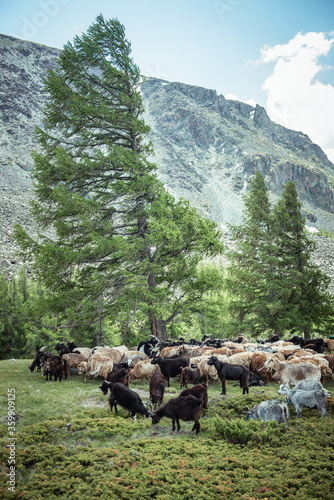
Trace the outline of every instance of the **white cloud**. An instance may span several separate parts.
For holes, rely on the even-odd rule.
[[[303,34],[299,33],[286,44],[277,45],[273,47],[265,46],[261,51],[261,61],[264,63],[275,62],[273,73],[264,81],[263,88],[267,93],[267,101],[266,108],[269,115],[272,120],[289,128],[303,132],[309,135],[310,139],[321,147],[333,163],[334,161],[334,129],[333,125],[334,107],[334,87],[329,84],[324,84],[316,77],[322,70],[333,71],[333,68],[323,67],[319,61],[319,57],[328,55],[334,43],[334,33],[327,34],[321,33],[311,33]]]
[[[230,100],[238,100],[237,96],[234,94],[226,94],[225,97],[225,99]]]
[[[227,94],[224,96],[226,100],[233,100],[242,101],[234,94]],[[256,107],[256,103],[254,99],[248,99],[250,100],[243,101],[241,102],[245,102],[245,103],[250,105],[254,107]]]

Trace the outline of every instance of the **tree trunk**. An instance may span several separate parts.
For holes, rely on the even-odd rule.
[[[165,321],[161,319],[157,319],[155,316],[151,315],[150,321],[151,331],[152,335],[158,338],[161,342],[165,343],[168,340],[167,335],[166,327],[166,323]]]
[[[306,327],[304,327],[304,338],[305,340],[309,340],[310,338],[310,332],[308,328]]]

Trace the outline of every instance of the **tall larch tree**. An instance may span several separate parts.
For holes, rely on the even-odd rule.
[[[205,285],[196,278],[196,267],[199,257],[214,255],[223,250],[215,224],[200,218],[184,201],[177,202],[167,193],[156,177],[156,165],[149,160],[153,150],[147,136],[149,129],[142,119],[143,105],[140,89],[141,77],[139,69],[132,60],[130,43],[126,40],[124,27],[116,20],[105,20],[101,14],[84,34],[65,46],[58,59],[58,69],[49,73],[45,88],[50,98],[45,110],[43,128],[36,129],[40,147],[34,158],[35,197],[31,210],[40,230],[39,238],[33,239],[21,227],[16,227],[15,235],[23,257],[31,261],[34,268],[42,277],[44,284],[54,292],[51,306],[57,313],[66,311],[74,324],[101,321],[107,317],[117,317],[118,312],[144,310],[150,319],[151,330],[162,337],[166,337],[165,326],[196,293],[201,286],[204,294]]]

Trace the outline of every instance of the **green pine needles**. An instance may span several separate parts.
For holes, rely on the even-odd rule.
[[[262,174],[258,171],[255,175],[245,199],[245,205],[243,225],[230,227],[236,248],[229,253],[231,263],[227,284],[234,297],[230,307],[236,327],[241,331],[248,332],[253,337],[267,331],[278,334],[287,333],[301,333],[308,339],[312,332],[332,321],[333,309],[333,302],[327,290],[330,279],[310,260],[314,245],[308,238],[294,181],[287,181],[281,198],[273,208],[269,201],[269,195]]]

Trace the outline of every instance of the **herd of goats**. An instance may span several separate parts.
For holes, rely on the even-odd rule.
[[[246,419],[273,420],[288,425],[289,417],[288,402],[294,406],[297,418],[301,417],[302,407],[317,407],[322,416],[326,416],[326,398],[330,395],[323,385],[325,380],[332,377],[334,366],[334,338],[306,340],[296,336],[284,342],[275,335],[268,340],[251,342],[244,335],[232,340],[212,339],[206,336],[201,341],[193,340],[186,342],[182,339],[164,344],[154,337],[129,350],[126,346],[85,348],[78,347],[72,342],[66,344],[60,343],[55,346],[56,355],[47,352],[47,348],[41,348],[29,368],[31,372],[43,370],[43,374],[47,380],[67,378],[74,372],[85,376],[84,381],[89,377],[102,377],[101,391],[106,395],[110,391],[109,403],[111,411],[118,405],[129,411],[130,417],[135,418],[137,414],[152,418],[152,423],[157,424],[163,416],[172,419],[172,430],[180,430],[179,420],[194,422],[193,431],[199,432],[200,428],[199,418],[203,409],[207,409],[208,399],[207,387],[210,381],[220,380],[222,385],[222,395],[226,394],[226,380],[238,381],[243,394],[248,394],[250,385],[265,385],[270,379],[280,384],[278,394],[286,396],[286,402],[277,399],[265,400],[246,413]],[[138,379],[149,381],[149,401],[144,404],[138,393],[129,387],[129,381]],[[162,405],[166,386],[170,387],[170,378],[179,377],[181,394]],[[152,412],[147,409],[150,404]]]

